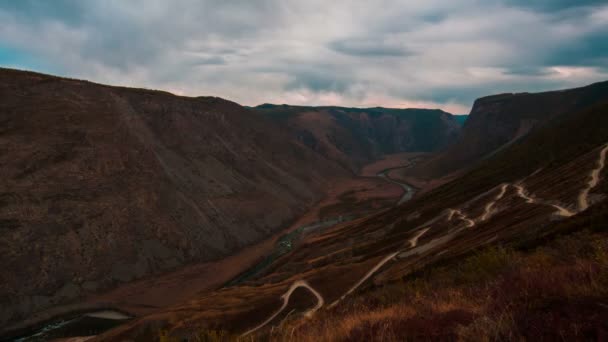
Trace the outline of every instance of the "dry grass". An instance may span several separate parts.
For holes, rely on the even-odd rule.
[[[436,340],[445,341],[603,340],[608,337],[608,233],[579,232],[556,240],[528,252],[496,247],[481,250],[463,259],[441,266],[432,267],[399,282],[378,287],[345,301],[334,309],[320,312],[310,320],[293,315],[278,326],[271,327],[257,334],[242,338],[224,331],[204,330],[176,339],[160,334],[160,341],[257,341],[383,341]]]
[[[431,340],[495,341],[540,340],[581,340],[606,338],[608,330],[608,254],[608,241],[606,234],[578,233],[527,253],[500,248],[486,249],[451,265],[431,269],[410,279],[373,290],[349,301],[332,310],[321,313],[311,320],[294,320],[256,337],[261,340],[282,341],[375,341]]]

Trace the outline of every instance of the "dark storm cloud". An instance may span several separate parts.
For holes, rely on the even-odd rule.
[[[223,96],[245,104],[275,102],[300,104],[389,105],[428,105],[463,111],[475,98],[495,92],[541,90],[579,85],[608,78],[608,5],[603,1],[452,0],[401,1],[397,0],[362,1],[280,0],[177,0],[87,1],[67,0],[45,1],[0,1],[0,44],[4,65],[53,72],[109,83],[165,89],[183,94]]]
[[[594,32],[584,36],[577,40],[566,42],[555,49],[551,55],[547,56],[546,65],[566,65],[585,66],[608,67],[608,24],[605,29]]]

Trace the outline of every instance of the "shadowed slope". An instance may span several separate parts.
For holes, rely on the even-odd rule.
[[[357,171],[361,166],[386,154],[405,152],[434,152],[450,144],[454,140],[461,126],[452,115],[441,110],[421,109],[361,108],[329,107],[307,107],[267,104],[253,108],[258,112],[287,127],[298,140],[328,158],[340,162],[343,166]]]
[[[345,292],[355,297],[358,291],[400,280],[427,266],[448,262],[454,262],[480,248],[497,244],[520,246],[535,243],[572,226],[573,222],[588,220],[589,214],[596,218],[598,206],[604,205],[608,187],[605,169],[600,170],[598,182],[589,194],[589,210],[578,211],[578,197],[589,185],[589,175],[601,165],[602,154],[608,138],[608,105],[602,104],[586,110],[564,113],[487,159],[461,178],[416,198],[399,207],[329,229],[307,237],[287,255],[276,261],[268,271],[244,284],[201,295],[198,299],[151,317],[146,317],[100,337],[108,340],[123,336],[137,336],[149,326],[164,327],[177,337],[184,337],[193,332],[216,327],[239,332],[257,326],[280,307],[276,300],[294,281],[305,280],[328,302],[348,302],[347,297],[340,301]],[[562,215],[559,207],[576,214]],[[605,216],[599,224],[606,224]]]
[[[541,127],[546,123],[559,116],[571,112],[576,112],[607,100],[608,96],[608,82],[601,82],[584,87],[573,89],[540,93],[503,94],[485,97],[476,100],[472,109],[456,141],[435,157],[419,165],[410,171],[410,175],[428,179],[440,177],[463,168],[468,169],[475,165],[480,160],[526,135],[537,127]]]
[[[348,174],[345,170],[321,157],[283,132],[280,127],[258,114],[226,100],[210,97],[188,98],[157,91],[114,87],[20,71],[0,69],[0,247],[2,274],[0,284],[0,323],[22,318],[37,310],[76,299],[83,295],[195,261],[213,260],[230,254],[277,231],[322,197],[327,182],[334,176]]]

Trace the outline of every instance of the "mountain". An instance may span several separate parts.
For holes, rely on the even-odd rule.
[[[460,170],[472,167],[480,160],[487,157],[498,150],[528,134],[536,128],[566,113],[584,109],[606,100],[608,96],[608,82],[602,82],[580,88],[532,94],[533,93],[504,94],[489,96],[476,100],[469,116],[455,142],[440,153],[409,171],[409,175],[427,179],[438,178]]]
[[[21,71],[0,69],[0,249],[2,273],[0,277],[0,324],[21,319],[38,310],[74,300],[88,294],[197,261],[217,260],[269,236],[293,220],[321,198],[328,183],[348,172],[295,140],[272,121],[235,103],[214,97],[187,98],[158,91],[115,87]]]
[[[328,107],[308,107],[264,104],[254,108],[258,112],[287,127],[298,140],[329,159],[337,161],[342,165],[354,171],[359,170],[362,165],[377,159],[384,155],[402,152],[434,152],[449,145],[457,137],[460,127],[453,115],[440,110],[416,109],[362,108]]]
[[[243,335],[261,339],[342,340],[368,340],[375,336],[456,339],[460,337],[551,339],[601,339],[608,312],[602,305],[608,298],[608,261],[605,257],[608,184],[608,97],[597,93],[603,84],[565,92],[566,101],[551,93],[506,96],[507,99],[522,96],[530,104],[542,103],[548,98],[571,106],[536,117],[535,128],[480,161],[461,177],[394,208],[360,219],[308,232],[295,241],[292,251],[278,258],[266,269],[243,282],[215,291],[200,294],[197,298],[167,310],[131,322],[100,336],[100,341],[127,338],[155,339],[159,336],[182,338]],[[509,113],[513,102],[499,96],[477,101],[475,114],[491,103],[493,109],[485,113]],[[494,128],[510,121],[497,114],[465,124],[475,128],[479,120]],[[515,124],[496,141],[507,138],[519,126]],[[527,116],[522,115],[512,122],[518,123]]]
[[[97,336],[94,340],[221,340],[244,336],[257,340],[372,340],[380,335],[390,339],[567,339],[601,339],[607,319],[608,249],[608,82],[570,90],[533,94],[504,94],[478,99],[461,132],[453,116],[437,111],[303,107],[265,105],[251,109],[215,97],[186,98],[149,90],[113,87],[2,68],[0,72],[0,161],[2,176],[0,199],[0,250],[4,272],[0,278],[1,332],[11,337],[45,328],[76,325],[77,330],[56,337],[95,335],[107,329],[87,322],[100,316],[87,310],[115,309],[100,315],[137,317]],[[456,173],[451,181],[414,195],[415,188],[392,177],[394,171],[434,178]],[[222,278],[229,263],[253,265],[222,286],[198,288],[188,286],[202,278]],[[264,258],[255,253],[234,254],[259,241],[275,248]],[[154,291],[154,286],[188,294],[163,301],[166,291]],[[428,130],[435,141],[426,141],[420,130]],[[217,261],[216,268],[205,268],[203,261]],[[383,159],[361,167],[378,156]]]

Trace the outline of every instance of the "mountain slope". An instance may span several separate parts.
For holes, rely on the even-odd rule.
[[[215,260],[268,236],[289,222],[322,197],[325,186],[334,176],[347,174],[345,170],[321,157],[286,134],[276,125],[263,117],[232,102],[212,97],[188,98],[157,91],[114,87],[0,68],[0,265],[4,270],[0,277],[0,323],[28,316],[32,312],[125,282],[194,261]]]
[[[540,93],[503,94],[485,97],[476,100],[469,116],[457,140],[441,153],[412,169],[409,175],[425,178],[437,178],[458,170],[469,168],[481,159],[486,157],[497,150],[529,133],[537,127],[565,113],[581,110],[587,108],[603,101],[608,97],[608,82],[601,82],[584,87],[573,89]]]
[[[459,259],[485,246],[507,245],[523,248],[559,233],[587,228],[601,229],[607,224],[605,207],[608,190],[608,168],[605,160],[608,148],[608,104],[604,103],[588,109],[563,112],[539,126],[529,134],[486,159],[461,178],[414,199],[399,207],[364,218],[304,235],[292,252],[276,261],[268,271],[240,285],[204,294],[197,299],[149,317],[145,317],[101,336],[101,340],[129,336],[153,338],[159,331],[149,328],[166,329],[172,336],[183,337],[203,334],[210,329],[221,329],[264,338],[272,326],[278,326],[285,320],[315,315],[319,312],[337,313],[362,289],[389,284],[403,279],[429,266],[450,262],[457,264]],[[475,318],[480,313],[469,308],[463,313]],[[306,330],[306,321],[301,321],[302,327]]]
[[[460,129],[460,125],[451,114],[438,110],[418,109],[360,108],[328,107],[307,107],[265,104],[254,108],[255,110],[287,127],[298,140],[329,159],[338,161],[342,165],[355,171],[364,164],[379,158],[383,155],[401,152],[434,152],[446,146],[452,142]]]

